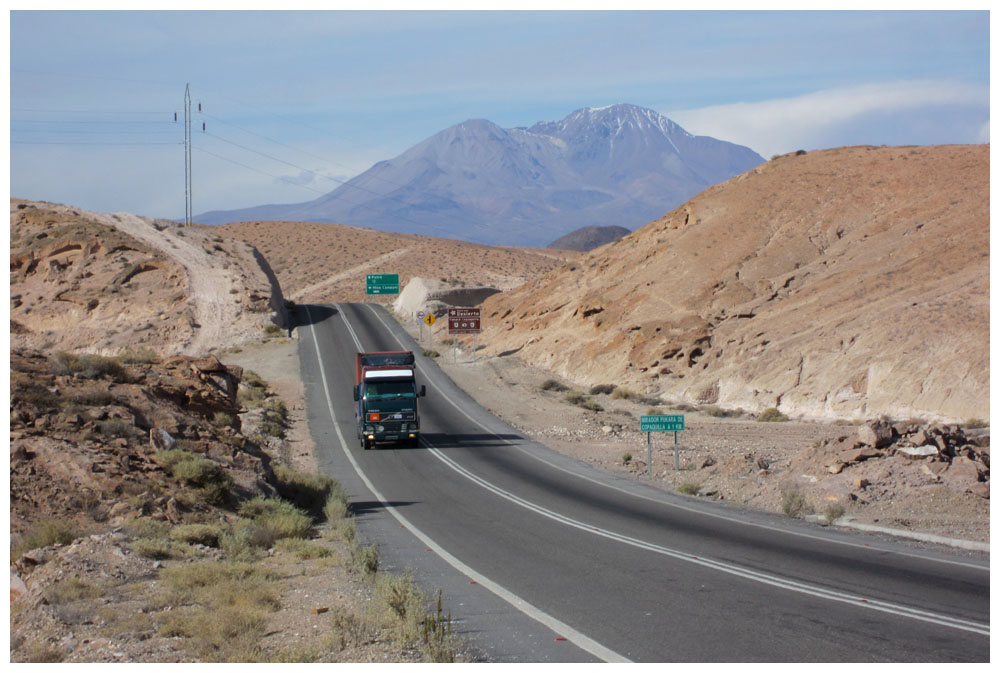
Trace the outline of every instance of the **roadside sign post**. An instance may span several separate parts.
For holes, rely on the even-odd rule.
[[[684,415],[642,415],[640,421],[640,430],[647,433],[647,458],[648,474],[652,478],[652,442],[651,438],[653,432],[674,432],[674,463],[675,471],[679,471],[679,455],[678,432],[685,429]]]
[[[424,317],[423,322],[427,324],[429,328],[429,345],[432,346],[433,344],[433,325],[435,321],[436,323],[436,318],[433,313],[429,313]]]
[[[422,329],[427,313],[424,311],[418,311],[415,315],[418,323],[419,331],[419,340],[422,341],[423,337],[423,333]]]
[[[367,295],[399,294],[399,274],[368,274],[366,277],[366,291]]]
[[[476,336],[481,330],[481,310],[477,307],[472,308],[450,308],[448,314],[448,325],[449,335],[469,334],[473,334],[473,361],[476,361]],[[452,341],[455,346],[455,362],[457,365],[457,338]]]

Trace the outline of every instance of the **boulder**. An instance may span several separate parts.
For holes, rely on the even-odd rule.
[[[894,430],[892,425],[888,421],[882,420],[876,420],[868,423],[858,429],[857,434],[858,441],[868,446],[879,448],[884,448],[888,446],[892,443],[894,436]]]
[[[906,447],[898,447],[897,451],[908,458],[915,459],[921,459],[930,456],[939,456],[939,449],[933,445],[922,445],[924,446]]]
[[[949,467],[941,475],[942,480],[951,487],[957,490],[965,490],[970,486],[980,481],[980,472],[979,468],[975,462],[961,456],[954,459]]]

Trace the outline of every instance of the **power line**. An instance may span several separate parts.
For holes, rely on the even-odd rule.
[[[164,145],[177,146],[183,144],[178,142],[122,142],[118,143],[108,142],[75,142],[63,141],[59,142],[43,141],[23,141],[11,140],[10,144],[35,145],[65,145],[69,146],[78,145],[105,146],[151,146]]]

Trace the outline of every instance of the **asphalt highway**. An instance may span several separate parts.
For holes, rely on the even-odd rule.
[[[299,346],[309,422],[322,471],[339,480],[350,494],[360,536],[378,546],[383,568],[412,571],[417,582],[435,596],[440,589],[444,608],[454,618],[456,631],[470,642],[474,659],[509,662],[668,661],[729,661],[932,662],[989,661],[989,555],[954,552],[870,535],[852,535],[781,517],[741,511],[667,493],[627,478],[605,474],[523,437],[460,391],[383,308],[367,304],[298,307]],[[356,351],[413,350],[417,356],[417,383],[427,385],[427,396],[420,399],[422,442],[415,450],[387,445],[364,452],[355,433],[352,391]]]

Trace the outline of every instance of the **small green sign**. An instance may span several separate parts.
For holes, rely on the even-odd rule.
[[[676,432],[684,430],[684,415],[643,415],[640,420],[642,432]]]
[[[368,274],[366,278],[366,286],[367,294],[371,295],[392,294],[399,294],[399,274]]]

